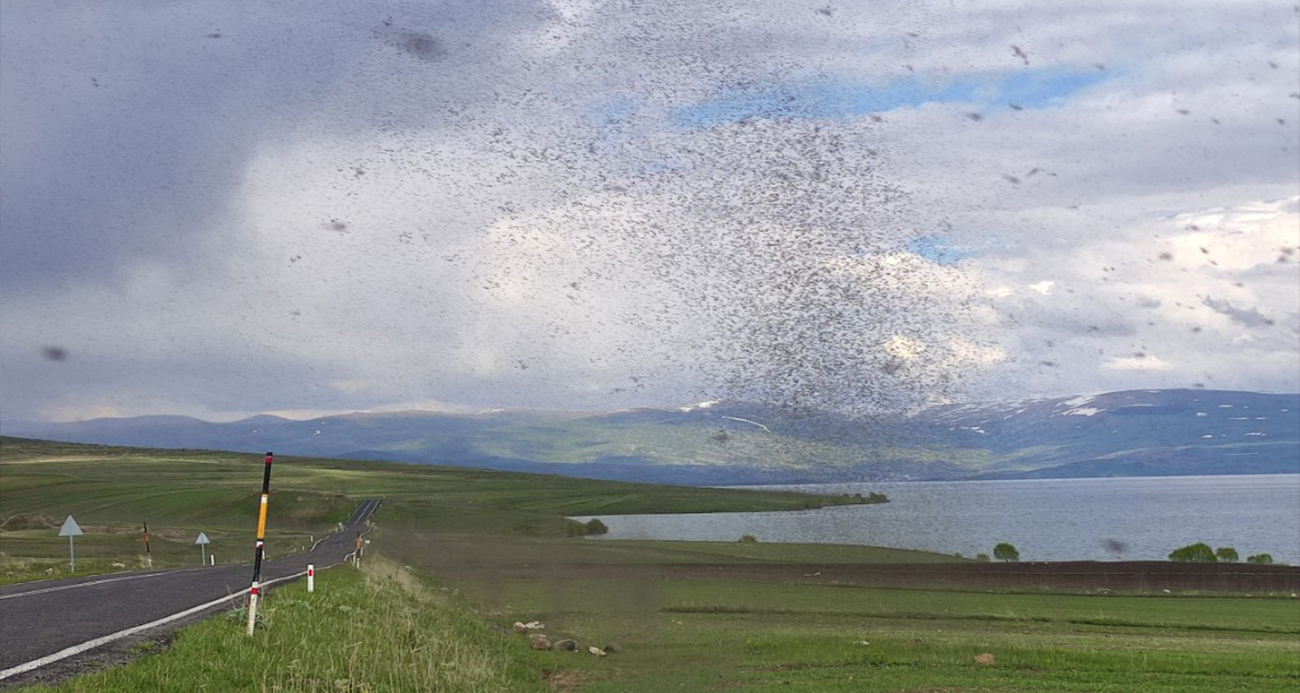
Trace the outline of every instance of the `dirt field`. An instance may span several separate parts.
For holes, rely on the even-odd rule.
[[[890,587],[943,588],[989,590],[1010,590],[1146,592],[1228,592],[1262,594],[1300,594],[1300,567],[1241,564],[1197,564],[1158,562],[1079,562],[886,564],[724,564],[604,565],[582,564],[501,567],[493,569],[495,580],[545,573],[587,577],[654,579],[721,580]],[[450,571],[449,578],[468,578],[473,571]]]

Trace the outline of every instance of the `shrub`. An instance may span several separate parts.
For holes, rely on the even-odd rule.
[[[1252,564],[1265,565],[1270,565],[1274,563],[1273,557],[1267,553],[1259,553],[1247,557],[1245,561]]]
[[[1176,562],[1217,563],[1217,558],[1213,549],[1208,545],[1201,542],[1177,548],[1169,554],[1168,560]]]
[[[739,539],[739,543],[753,544],[758,543],[757,537],[751,534],[745,534]]]
[[[976,561],[983,562],[990,562],[990,558],[988,554],[982,553],[978,553],[975,558]]]
[[[1239,555],[1235,548],[1229,547],[1221,547],[1215,550],[1215,556],[1218,562],[1233,563],[1237,562],[1239,559]]]
[[[1008,562],[1016,562],[1020,560],[1020,555],[1015,546],[1009,543],[1004,542],[997,544],[994,548],[994,557],[1001,561]]]
[[[609,529],[601,520],[594,518],[585,523],[586,534],[607,534]]]

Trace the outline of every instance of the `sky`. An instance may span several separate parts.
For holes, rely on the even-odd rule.
[[[102,2],[6,1],[0,20],[0,417],[56,421],[166,413],[226,421],[262,411],[302,417],[355,410],[530,408],[596,410],[731,398],[866,414],[938,404],[1170,387],[1300,392],[1300,5],[1274,2],[906,2],[495,0],[480,2]]]

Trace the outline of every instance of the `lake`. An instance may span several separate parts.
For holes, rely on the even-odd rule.
[[[1172,549],[1197,541],[1236,548],[1243,560],[1252,553],[1268,552],[1278,561],[1300,565],[1300,475],[1263,475],[928,482],[845,483],[742,487],[830,494],[884,492],[892,501],[885,504],[846,506],[791,512],[724,513],[653,515],[597,515],[611,530],[598,539],[645,539],[733,541],[748,533],[762,541],[854,544],[917,549],[971,556],[981,552],[991,554],[994,544],[1005,541],[1015,544],[1024,560],[1164,560]]]

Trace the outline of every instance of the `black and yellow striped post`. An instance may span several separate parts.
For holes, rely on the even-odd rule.
[[[267,452],[265,458],[264,475],[259,507],[252,582],[249,593],[248,610],[247,635],[251,637],[254,633],[257,606],[259,599],[261,566],[264,550],[265,531],[269,500],[269,486],[273,457],[273,453]]]
[[[147,522],[143,522],[144,540],[146,548],[146,561],[147,567],[152,567],[152,560],[150,542],[150,534],[148,528]]]

